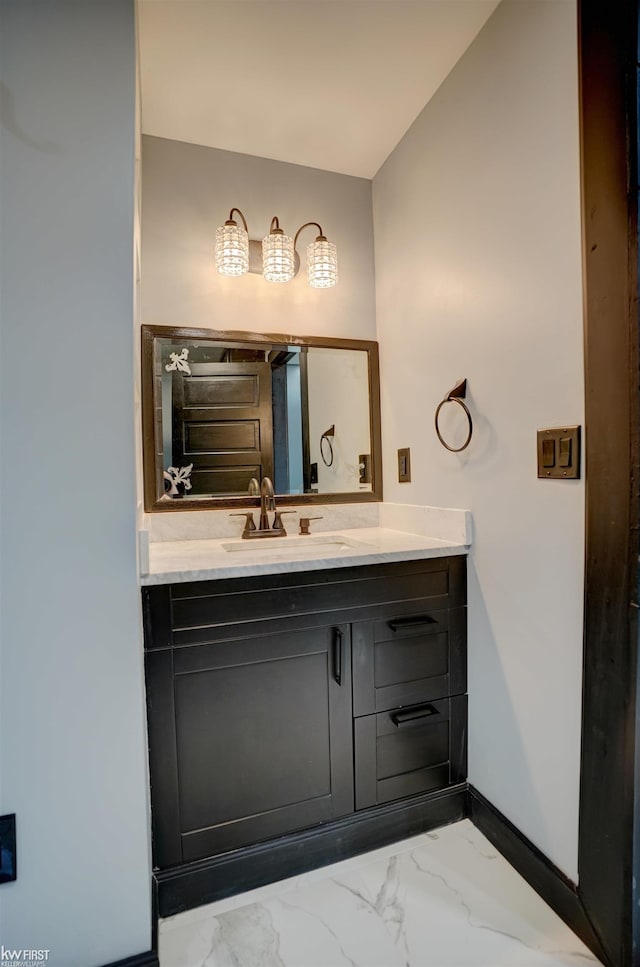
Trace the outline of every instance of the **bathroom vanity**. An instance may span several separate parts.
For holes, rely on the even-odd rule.
[[[189,564],[189,549],[162,548],[143,589],[154,862],[159,913],[163,916],[360,852],[462,817],[466,768],[466,547],[375,529],[349,532],[370,538],[341,548],[272,545],[268,553],[236,553],[230,542],[195,541]],[[166,563],[174,553],[173,571]]]
[[[309,534],[301,514],[313,519],[318,505],[376,503],[383,499],[377,343],[351,340],[145,326],[142,333],[145,511],[165,517],[185,511],[225,509],[246,520],[234,539],[155,542],[143,586],[154,871],[158,914],[164,916],[344,858],[463,817],[466,806],[466,545],[378,527]],[[285,537],[284,513],[299,513],[301,535]],[[421,510],[414,507],[410,523],[420,527]],[[252,521],[260,503],[259,527]]]

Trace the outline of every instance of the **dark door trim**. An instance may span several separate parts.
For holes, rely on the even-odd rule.
[[[612,966],[625,967],[634,963],[634,926],[632,890],[635,807],[638,570],[639,418],[640,413],[637,290],[637,139],[636,74],[637,0],[580,0],[580,83],[585,307],[586,545],[584,670],[579,842],[579,897]]]

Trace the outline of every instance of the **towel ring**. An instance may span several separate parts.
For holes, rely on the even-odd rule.
[[[330,439],[325,436],[321,436],[320,447],[321,456],[325,466],[330,467],[332,466],[334,458],[333,448]],[[324,443],[328,444],[329,450],[329,459],[327,459],[323,447]]]
[[[436,410],[435,417],[435,429],[439,440],[444,447],[451,452],[457,453],[466,449],[471,441],[473,430],[473,424],[471,414],[463,399],[466,395],[466,379],[458,381],[447,395],[439,404]],[[468,434],[466,439],[462,446],[456,448],[449,445],[444,439],[440,431],[438,420],[441,409],[447,402],[453,402],[459,405],[465,412],[469,424]]]
[[[332,443],[330,438],[335,435],[335,425],[332,425],[329,429],[322,434],[320,440],[320,451],[321,457],[325,466],[330,467],[333,465],[334,459],[334,453]],[[327,459],[323,446],[327,442],[329,449],[329,459]]]

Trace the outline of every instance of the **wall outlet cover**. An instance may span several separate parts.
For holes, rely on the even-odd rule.
[[[4,883],[15,881],[17,876],[16,833],[16,818],[15,814],[7,814],[0,817],[0,883]]]

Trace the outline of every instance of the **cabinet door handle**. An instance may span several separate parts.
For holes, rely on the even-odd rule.
[[[395,712],[390,715],[391,720],[396,727],[402,727],[417,723],[421,720],[441,713],[433,705],[429,704],[411,709],[401,712]]]
[[[423,615],[421,616],[413,616],[403,619],[395,619],[388,622],[388,627],[395,632],[399,630],[413,628],[431,624],[437,623],[436,619],[428,615]]]
[[[340,686],[342,685],[343,653],[343,632],[338,628],[333,628],[333,674],[335,682]]]

